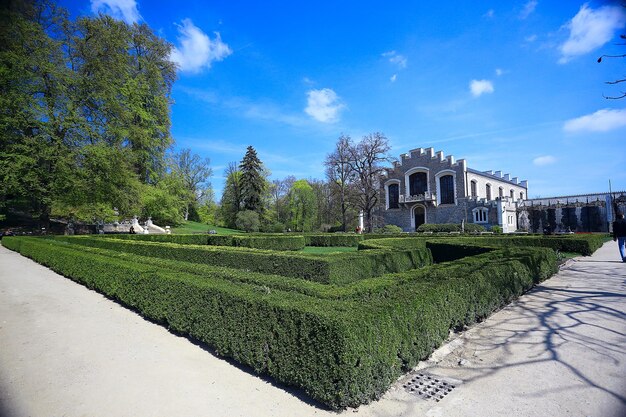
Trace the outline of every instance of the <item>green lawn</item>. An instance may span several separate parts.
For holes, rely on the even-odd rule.
[[[218,234],[223,235],[240,234],[245,232],[232,229],[224,228],[192,221],[187,221],[186,223],[180,226],[172,228],[172,233],[177,234],[185,234],[206,233],[210,230],[215,230]]]
[[[313,254],[323,254],[343,252],[355,252],[359,249],[356,247],[318,247],[308,246],[298,252]]]

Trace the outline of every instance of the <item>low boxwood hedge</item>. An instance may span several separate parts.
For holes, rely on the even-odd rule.
[[[282,251],[302,250],[305,246],[305,240],[303,236],[293,235],[218,235],[196,234],[186,234],[178,235],[174,234],[142,235],[121,234],[117,235],[104,235],[110,238],[128,240],[172,243],[181,244],[230,246]]]
[[[207,234],[128,234],[112,234],[103,236],[107,238],[136,241],[158,242],[182,244],[203,245],[207,244]]]
[[[140,311],[143,315],[208,344],[219,354],[231,357],[261,373],[267,374],[286,384],[303,388],[307,394],[335,409],[358,405],[379,397],[400,375],[428,356],[447,336],[450,328],[479,320],[556,271],[556,257],[553,250],[545,248],[503,248],[437,265],[374,278],[386,284],[345,297],[330,299],[239,281],[224,280],[138,262],[84,250],[74,240],[60,240],[14,237],[3,238],[2,244]],[[154,243],[132,242],[132,245],[156,246]]]
[[[232,246],[271,250],[286,251],[302,250],[305,246],[305,239],[303,236],[295,235],[277,235],[247,236],[233,235],[233,242]],[[211,244],[211,240],[209,238],[209,244]]]
[[[306,246],[325,247],[356,247],[359,242],[363,240],[363,235],[339,233],[332,234],[310,234],[304,235]]]
[[[393,272],[398,272],[421,267],[432,263],[430,252],[423,248],[399,251],[369,251],[362,253],[337,253],[322,255],[295,254],[235,247],[224,248],[219,247],[133,241],[84,236],[56,236],[57,240],[88,246],[121,251],[144,256],[155,256],[163,258],[241,269],[257,272],[270,273],[325,283],[341,284]]]
[[[546,247],[563,252],[574,252],[588,257],[599,248],[610,238],[603,234],[590,235],[546,236],[524,236],[514,235],[486,236],[418,236],[414,235],[390,239],[368,239],[359,243],[359,249],[379,249],[387,247],[398,249],[408,249],[425,244],[427,242],[449,242],[459,246],[477,244],[482,246],[499,247]],[[442,262],[436,258],[434,262]]]
[[[590,235],[547,236],[533,236],[503,235],[498,237],[488,236],[484,236],[476,237],[478,243],[488,245],[512,247],[546,247],[563,252],[574,252],[585,256],[589,256],[598,249],[609,239],[608,235],[600,234],[594,234]]]

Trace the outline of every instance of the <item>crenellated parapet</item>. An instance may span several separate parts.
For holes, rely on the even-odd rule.
[[[508,173],[503,174],[502,171],[495,171],[490,170],[484,171],[478,171],[470,169],[469,171],[478,174],[488,178],[492,178],[499,181],[502,181],[514,184],[524,188],[528,188],[528,181],[526,180],[519,181],[518,177],[513,177]]]
[[[401,170],[401,168],[409,166],[409,168],[416,165],[416,162],[428,162],[428,166],[433,162],[439,162],[443,168],[456,168],[461,167],[464,171],[466,168],[466,161],[463,159],[455,160],[455,156],[451,155],[445,156],[444,151],[439,151],[435,152],[434,148],[430,147],[431,148],[415,148],[406,153],[401,154],[398,161],[394,161],[393,166],[393,170]]]

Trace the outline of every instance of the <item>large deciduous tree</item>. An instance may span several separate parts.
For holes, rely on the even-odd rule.
[[[288,176],[283,179],[277,179],[272,181],[269,186],[270,196],[270,209],[275,217],[275,221],[283,225],[285,224],[288,218],[288,194],[292,186],[297,179],[293,176]]]
[[[354,146],[349,135],[341,135],[338,140],[332,153],[328,154],[325,161],[326,173],[326,177],[332,188],[333,193],[339,198],[341,218],[341,230],[346,231],[348,219],[348,206],[350,185],[355,173],[350,161],[354,154],[351,150]]]
[[[289,212],[289,225],[294,231],[309,232],[312,230],[316,214],[316,204],[314,191],[309,183],[305,180],[299,180],[294,182],[289,192],[288,200]]]
[[[242,173],[238,169],[236,162],[230,162],[224,173],[226,180],[221,200],[220,215],[224,224],[228,227],[232,228],[236,228],[237,213],[242,210],[243,206],[242,201]]]
[[[140,184],[155,184],[164,173],[166,149],[171,145],[169,109],[171,88],[175,78],[175,65],[169,61],[170,44],[157,36],[144,24],[129,25],[106,16],[70,20],[66,12],[49,1],[4,2],[0,9],[0,166],[0,199],[15,210],[32,212],[46,226],[53,210],[60,216],[88,217],[112,211],[115,206],[123,216],[137,214]]]
[[[367,232],[372,232],[374,226],[373,219],[373,213],[379,201],[380,191],[380,176],[383,170],[382,162],[390,162],[391,158],[387,154],[390,149],[388,140],[384,134],[377,132],[364,136],[358,144],[350,146],[348,151],[350,155],[348,162],[351,170],[355,175],[354,186],[357,192],[355,194],[354,199],[356,206],[363,211],[365,219],[365,228]]]
[[[72,134],[75,124],[73,111],[68,105],[68,88],[72,83],[73,72],[66,66],[61,42],[51,38],[44,28],[59,28],[58,20],[66,16],[55,8],[46,8],[33,2],[13,2],[0,5],[0,181],[3,198],[8,204],[35,215],[47,227],[53,203],[61,190],[58,173],[67,171],[72,162],[68,149],[72,142]]]
[[[187,195],[184,212],[184,219],[188,221],[190,211],[198,208],[199,203],[207,193],[211,193],[209,179],[212,174],[212,170],[210,167],[210,160],[207,158],[202,159],[198,154],[192,154],[190,149],[184,149],[172,156],[172,170],[180,176],[184,185]]]

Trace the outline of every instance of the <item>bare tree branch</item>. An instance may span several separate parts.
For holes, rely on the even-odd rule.
[[[605,96],[603,93],[603,97],[606,99],[615,100],[621,99],[626,97],[626,92],[623,92],[621,96]]]

